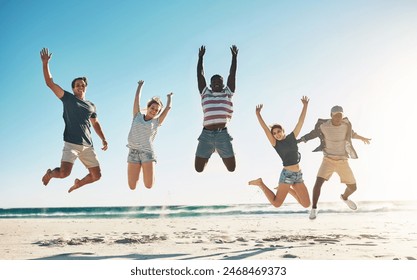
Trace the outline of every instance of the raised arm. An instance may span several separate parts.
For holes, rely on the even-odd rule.
[[[141,93],[144,82],[143,80],[139,80],[138,82],[138,86],[136,92],[134,101],[133,106],[133,116],[136,116],[140,111],[140,101]]]
[[[236,78],[237,62],[238,48],[234,45],[230,48],[231,50],[232,56],[232,60],[229,74],[227,82],[227,86],[229,87],[232,92],[235,92],[236,84]]]
[[[49,69],[49,60],[51,59],[52,55],[47,48],[43,48],[40,53],[41,59],[42,61],[44,78],[47,85],[54,93],[58,98],[62,98],[64,95],[64,90],[58,85],[53,82],[52,76]]]
[[[163,110],[160,116],[159,117],[159,125],[163,125],[162,124],[164,120],[171,108],[172,104],[172,97],[173,93],[172,92],[168,94],[167,95],[167,101],[166,106]]]
[[[301,100],[303,104],[303,107],[297,123],[293,131],[295,139],[296,138],[297,138],[303,126],[306,115],[309,99],[308,97],[304,96],[303,96]]]
[[[256,115],[258,120],[268,139],[272,146],[275,146],[276,144],[276,140],[273,136],[269,128],[264,121],[261,115],[261,111],[263,107],[263,105],[261,104],[256,106]]]
[[[199,92],[202,93],[202,92],[206,86],[206,81],[204,76],[203,61],[203,57],[205,53],[205,46],[201,46],[199,50],[199,56],[197,66],[197,77]]]

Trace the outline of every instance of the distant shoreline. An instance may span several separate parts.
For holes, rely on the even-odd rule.
[[[129,207],[125,206],[107,207],[62,207],[40,208],[16,208],[4,209],[0,208],[0,219],[51,218],[96,218],[100,219],[129,218],[174,218],[224,216],[251,216],[302,215],[307,215],[309,210],[302,207],[296,203],[287,203],[279,208],[275,208],[269,204],[265,203],[263,204],[246,204],[224,205],[214,205],[200,206],[196,205],[162,206],[137,206]],[[417,214],[417,202],[411,201],[373,201],[371,202],[357,202],[360,208],[354,213],[358,214],[375,213],[404,212],[415,211]],[[335,202],[323,202],[319,204],[319,210],[322,215],[327,214],[350,214],[351,210],[346,207],[342,202],[339,201]]]

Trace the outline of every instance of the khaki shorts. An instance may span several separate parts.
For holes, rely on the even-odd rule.
[[[77,158],[79,158],[81,162],[85,165],[86,168],[91,168],[99,166],[99,164],[97,156],[93,148],[94,147],[90,147],[81,145],[74,144],[67,142],[63,142],[65,143],[64,145],[62,157],[61,161],[66,162],[74,163]]]
[[[336,160],[326,157],[324,157],[322,163],[318,172],[317,177],[320,177],[326,179],[324,180],[329,180],[333,173],[335,172],[339,175],[341,182],[341,183],[348,184],[355,184],[356,182],[355,178],[351,169],[348,163],[348,159]]]

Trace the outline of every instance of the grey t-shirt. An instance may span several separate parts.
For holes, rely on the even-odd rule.
[[[324,151],[324,155],[330,157],[334,159],[347,159],[348,156],[345,148],[346,142],[346,136],[348,132],[348,125],[344,122],[339,126],[335,126],[331,123],[331,119],[321,125],[320,128],[324,135],[325,145]]]
[[[93,146],[90,127],[91,125],[90,118],[95,118],[97,117],[95,105],[91,102],[86,100],[82,100],[76,97],[72,94],[64,90],[64,96],[60,99],[63,103],[63,116],[65,124],[64,137],[64,141],[69,143],[81,145],[86,146]]]
[[[275,146],[273,146],[276,151],[281,158],[283,162],[283,166],[289,166],[297,164],[300,162],[301,156],[299,152],[298,151],[298,146],[295,137],[294,132],[292,132],[288,135],[287,135],[285,139],[281,141],[277,140]]]

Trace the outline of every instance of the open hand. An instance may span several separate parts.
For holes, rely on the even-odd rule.
[[[199,49],[199,57],[203,57],[205,53],[206,49],[204,45],[202,45]]]
[[[48,63],[52,56],[52,53],[49,53],[49,50],[46,48],[43,48],[40,53],[41,59],[43,63]]]

